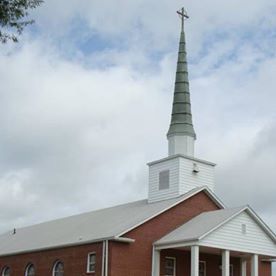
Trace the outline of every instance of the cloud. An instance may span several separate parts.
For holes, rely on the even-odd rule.
[[[71,213],[86,209],[113,204],[119,201],[144,197],[146,192],[146,165],[147,157],[153,154],[153,150],[144,150],[148,142],[155,144],[162,129],[161,122],[167,120],[162,110],[171,108],[166,103],[169,96],[164,92],[167,85],[165,78],[161,82],[158,77],[167,69],[162,67],[159,75],[143,75],[123,66],[115,66],[103,69],[88,69],[81,64],[61,59],[52,48],[47,51],[42,42],[27,43],[19,50],[10,55],[0,55],[2,91],[9,91],[1,94],[0,108],[2,115],[0,120],[2,132],[0,139],[1,148],[0,167],[4,180],[11,171],[18,175],[17,182],[25,182],[23,191],[13,202],[24,201],[24,194],[35,194],[33,201],[27,201],[15,218],[7,214],[14,212],[12,206],[5,206],[7,220],[20,224]],[[25,168],[29,169],[32,173],[30,178],[19,177]],[[6,188],[8,184],[3,184],[0,195],[4,197],[10,192]],[[35,206],[40,206],[32,211],[32,217],[28,217],[28,211]]]
[[[0,46],[0,123],[1,127],[0,144],[0,196],[1,218],[0,231],[61,216],[142,198],[147,196],[147,162],[166,156],[167,152],[166,132],[168,128],[170,116],[178,36],[178,19],[174,12],[183,4],[178,1],[117,1],[65,2],[48,0],[36,13],[36,33],[33,29],[23,37],[19,46]],[[261,214],[272,228],[276,231],[275,202],[275,138],[276,133],[275,116],[276,58],[273,52],[275,45],[275,6],[273,1],[232,1],[228,3],[214,0],[204,3],[195,0],[187,6],[191,19],[186,23],[194,123],[198,138],[196,146],[197,156],[217,163],[217,193],[230,206],[249,203]]]

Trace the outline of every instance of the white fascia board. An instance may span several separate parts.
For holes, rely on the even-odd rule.
[[[142,221],[128,229],[116,235],[116,237],[120,237],[134,229],[140,226],[154,218],[172,208],[195,195],[196,194],[203,191],[207,193],[220,208],[224,210],[225,206],[210,189],[206,186],[202,186],[202,188],[192,193],[188,196],[178,201],[162,210],[150,217]]]
[[[204,192],[206,193],[216,202],[217,206],[221,208],[221,209],[225,209],[226,207],[226,206],[214,192],[207,186],[203,186],[204,188]]]
[[[207,232],[203,234],[203,235],[199,237],[199,240],[201,240],[211,233],[219,228],[225,224],[229,221],[231,220],[238,215],[247,209],[247,206],[241,209],[230,217],[224,220],[224,221],[217,225],[213,228]]]
[[[105,240],[111,240],[115,238],[116,237],[108,237],[104,238],[91,240],[88,240],[70,243],[63,244],[52,246],[47,246],[40,248],[30,249],[17,251],[13,252],[5,253],[0,253],[0,257],[9,256],[19,255],[28,253],[32,253],[49,250],[55,249],[66,248],[76,246],[101,242]]]
[[[256,223],[263,229],[265,233],[267,233],[274,243],[276,243],[276,238],[275,234],[264,222],[257,214],[249,205],[246,205],[246,206],[218,225],[200,237],[199,236],[199,240],[201,240],[211,233],[219,228],[243,212],[247,212]]]
[[[270,237],[273,241],[275,244],[276,242],[276,236],[275,234],[270,228],[260,217],[248,204],[246,210],[248,212],[257,223]]]
[[[238,250],[234,247],[229,247],[217,246],[213,246],[209,244],[205,244],[204,241],[200,242],[199,240],[198,245],[203,247],[215,249],[226,250],[238,252],[246,254],[255,254],[264,256],[266,255],[261,252],[260,251],[246,250],[238,249]],[[276,258],[276,256],[271,255],[267,255],[268,256],[272,259]]]
[[[149,166],[163,162],[169,160],[176,158],[183,158],[188,159],[193,161],[198,162],[209,165],[214,166],[216,166],[216,164],[212,162],[200,159],[186,155],[180,154],[176,154],[171,156],[170,156],[154,161],[147,163],[148,167]]]
[[[183,241],[170,243],[166,243],[158,245],[155,245],[154,243],[154,248],[158,250],[168,249],[184,247],[189,247],[195,245],[199,245],[199,244],[198,240],[192,240],[188,241]]]
[[[41,248],[35,249],[24,250],[13,252],[1,254],[0,252],[0,257],[7,256],[18,255],[43,251],[55,249],[64,248],[75,246],[78,246],[88,244],[96,243],[106,241],[115,241],[125,243],[134,243],[135,241],[135,239],[121,237],[115,236],[111,236],[113,237],[108,237],[104,238],[91,240],[81,241],[73,243],[64,244],[53,246],[49,246]]]

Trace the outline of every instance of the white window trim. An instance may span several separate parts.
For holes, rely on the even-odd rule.
[[[200,259],[199,263],[203,263],[204,265],[204,269],[205,267],[204,272],[204,276],[206,276],[206,272],[207,268],[206,261],[201,261]]]
[[[52,271],[52,276],[56,276],[53,274],[55,273],[55,269],[58,263],[62,263],[64,266],[64,263],[60,260],[56,260],[53,266]]]
[[[90,255],[95,255],[95,259],[97,260],[96,256],[96,252],[89,252],[87,256],[87,270],[86,268],[88,274],[89,273],[95,273],[96,271],[97,270],[91,271],[89,270],[90,266],[89,259]],[[98,261],[95,261],[95,268],[96,266],[96,262]]]
[[[158,182],[158,190],[161,191],[165,191],[169,189],[170,189],[170,183],[171,173],[169,169],[167,169],[165,170],[159,171]],[[168,173],[168,180],[167,187],[160,187],[160,185],[161,177],[160,177],[162,173]]]
[[[176,257],[172,257],[166,256],[165,259],[169,259],[174,260],[174,272],[173,276],[176,276]],[[166,274],[165,276],[167,276]]]
[[[25,272],[25,274],[23,275],[28,276],[28,271],[31,266],[33,266],[35,269],[35,267],[33,263],[29,263],[26,267]]]
[[[4,266],[4,269],[3,267],[1,275],[4,276],[4,274],[8,268],[9,269],[11,268],[8,266]]]

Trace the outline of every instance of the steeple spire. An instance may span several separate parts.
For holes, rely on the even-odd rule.
[[[184,29],[184,20],[189,18],[183,7],[180,11],[176,12],[181,16],[181,28],[179,48],[176,74],[173,105],[172,111],[171,122],[169,130],[167,134],[169,145],[169,155],[182,154],[193,156],[194,154],[194,143],[196,136],[193,125],[192,120],[191,106],[190,97],[189,87],[188,72],[186,50],[186,45]]]

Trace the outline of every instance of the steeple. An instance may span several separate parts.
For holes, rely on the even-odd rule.
[[[182,154],[190,156],[194,156],[194,144],[196,137],[192,121],[191,105],[190,98],[187,61],[186,46],[184,27],[184,19],[188,17],[183,7],[178,13],[181,17],[181,29],[179,47],[177,66],[175,83],[173,104],[170,127],[167,135],[169,146],[169,155]]]
[[[149,181],[148,202],[150,203],[177,197],[202,186],[207,186],[210,190],[214,191],[214,172],[215,164],[208,161],[198,159],[194,157],[194,144],[196,136],[193,126],[192,119],[189,86],[184,28],[184,19],[188,17],[183,9],[177,13],[181,16],[181,28],[179,48],[176,75],[171,122],[170,127],[167,135],[169,148],[169,156],[152,162],[148,163],[149,169]]]

